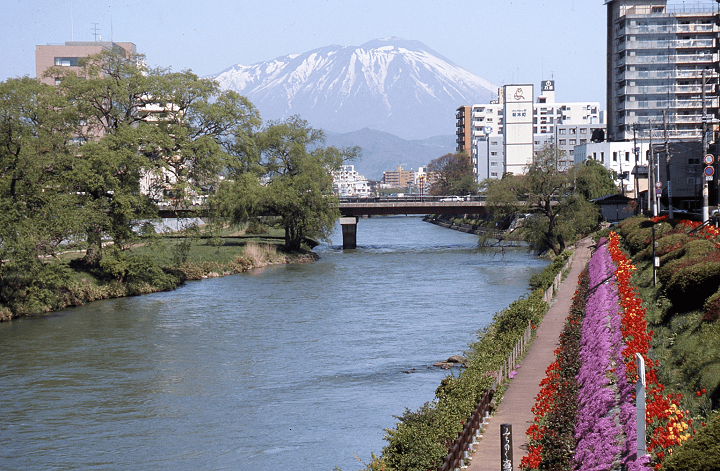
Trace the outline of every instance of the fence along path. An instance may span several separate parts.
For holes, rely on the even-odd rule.
[[[576,290],[578,278],[590,258],[590,239],[583,239],[577,243],[569,275],[560,283],[558,279],[550,290],[555,291],[555,300],[536,331],[536,335],[515,375],[511,380],[496,414],[485,421],[483,437],[474,445],[474,453],[470,454],[471,461],[467,471],[497,471],[501,469],[500,456],[500,424],[509,423],[513,426],[513,447],[514,469],[519,469],[520,459],[527,453],[526,430],[533,422],[534,416],[531,410],[534,404],[547,368],[555,359],[554,352],[559,344],[559,335],[564,325],[564,321],[570,310],[573,296]],[[506,366],[501,379],[507,378],[508,368],[513,366],[510,361]]]

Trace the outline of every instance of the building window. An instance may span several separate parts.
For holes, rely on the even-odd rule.
[[[491,156],[497,156],[497,152],[491,152]]]
[[[601,152],[601,162],[605,163],[603,162],[605,162],[604,159],[604,152]]]
[[[569,132],[571,135],[575,135],[577,130],[575,129],[577,128],[571,128],[570,127]]]
[[[699,165],[700,163],[700,158],[689,158],[688,160],[688,164],[691,165]]]
[[[499,162],[490,162],[490,166],[492,167],[496,167],[498,163]]]
[[[613,162],[617,162],[617,153],[615,150],[613,153]]]
[[[630,152],[625,152],[625,161],[628,162],[630,161]]]
[[[587,134],[587,128],[581,128],[580,131],[581,134]]]
[[[576,145],[576,139],[570,139],[569,142],[570,145]]]
[[[574,149],[570,149],[569,151],[569,155],[572,155],[570,156],[574,155]]]
[[[79,57],[55,57],[55,66],[70,67],[68,66],[77,67],[78,65]]]
[[[559,134],[564,135],[566,134],[566,129],[559,129],[558,132]]]
[[[498,176],[497,172],[491,172],[491,177],[496,177]]]
[[[559,145],[563,146],[566,145],[566,140],[564,139],[560,139],[559,141]]]
[[[581,144],[585,144],[587,143],[587,139],[580,139],[580,144],[583,145]]]

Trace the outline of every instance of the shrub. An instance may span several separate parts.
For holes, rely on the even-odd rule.
[[[547,290],[552,284],[556,276],[565,265],[571,254],[570,252],[566,250],[554,258],[552,262],[541,272],[531,276],[529,283],[531,289],[539,289],[543,291]]]
[[[689,238],[685,233],[668,233],[658,239],[656,233],[656,239],[658,246],[655,251],[655,255],[661,257],[676,249],[683,247]],[[652,261],[653,248],[651,243],[646,248],[640,251],[634,258],[637,261]]]
[[[716,414],[709,419],[709,424],[698,432],[694,438],[686,442],[679,448],[674,451],[671,456],[666,459],[661,469],[664,471],[694,471],[698,470],[709,471],[720,471],[720,414]]]
[[[697,259],[690,259],[673,270],[664,287],[666,295],[677,309],[682,312],[694,310],[702,308],[707,298],[714,294],[720,285],[720,252],[712,255]]]
[[[269,231],[267,227],[258,221],[250,221],[245,231],[246,234],[251,234],[260,235],[267,234]]]
[[[704,308],[705,313],[702,319],[703,321],[710,322],[717,320],[720,316],[720,289],[719,289],[705,301]]]

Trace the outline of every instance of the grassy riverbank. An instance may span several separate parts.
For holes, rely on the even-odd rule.
[[[139,243],[125,250],[118,250],[111,246],[105,247],[106,253],[99,267],[90,268],[82,264],[83,250],[68,251],[46,261],[37,272],[27,274],[26,280],[17,278],[15,286],[3,286],[8,303],[0,304],[0,321],[6,321],[15,317],[40,314],[80,305],[97,300],[172,290],[187,281],[228,275],[270,265],[313,262],[318,258],[307,246],[306,250],[289,253],[283,251],[284,234],[282,229],[256,226],[251,231],[232,229],[214,230],[210,228],[193,227],[186,230],[143,238]]]

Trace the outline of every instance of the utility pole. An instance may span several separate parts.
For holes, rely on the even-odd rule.
[[[653,164],[654,166],[654,155],[652,137],[652,120],[649,120],[649,147],[648,170],[648,215],[657,216],[655,192],[656,193]]]
[[[670,219],[673,219],[672,189],[671,188],[671,166],[670,159],[668,138],[667,121],[667,110],[663,110],[664,143],[666,162],[666,171],[668,198],[668,209],[669,207],[668,215]]]
[[[706,71],[704,68],[702,71],[702,144],[703,160],[707,154],[708,156],[707,122],[706,90]],[[702,221],[705,222],[709,220],[709,192],[707,179],[704,173],[702,177],[703,181],[702,191],[703,199],[703,217]]]

